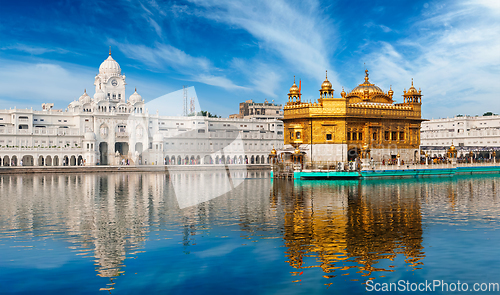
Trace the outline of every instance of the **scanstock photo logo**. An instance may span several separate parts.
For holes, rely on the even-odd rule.
[[[247,169],[247,159],[242,138],[242,131],[237,125],[233,124],[220,132],[212,125],[217,122],[217,118],[203,117],[194,86],[186,88],[167,94],[146,102],[143,110],[130,113],[126,121],[126,130],[124,130],[135,145],[131,151],[131,158],[139,170],[149,171],[154,170],[167,170],[180,208],[184,209],[216,198],[229,192],[241,184],[245,180]],[[178,119],[179,123],[174,127],[162,127],[161,116],[168,116],[170,120]],[[194,175],[186,174],[186,170],[196,171]],[[121,155],[116,153],[116,158]]]

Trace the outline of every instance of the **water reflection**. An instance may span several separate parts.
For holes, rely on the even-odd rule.
[[[70,242],[76,257],[92,257],[98,277],[110,278],[109,285],[101,290],[111,290],[116,287],[113,279],[125,273],[126,260],[146,250],[158,234],[173,240],[168,248],[179,256],[179,266],[190,272],[198,266],[183,262],[194,253],[201,253],[200,241],[209,247],[220,239],[230,239],[232,244],[255,247],[257,241],[273,249],[280,249],[281,258],[273,268],[289,267],[286,273],[292,283],[301,281],[305,272],[320,273],[328,286],[334,278],[343,277],[362,282],[367,279],[386,276],[403,269],[414,272],[426,267],[425,231],[428,226],[445,225],[466,225],[473,228],[499,228],[499,177],[459,177],[443,179],[374,181],[297,182],[270,180],[268,172],[250,172],[237,176],[247,179],[223,196],[183,209],[179,206],[176,185],[186,185],[186,194],[198,194],[204,188],[199,181],[217,183],[226,172],[216,172],[203,172],[94,174],[2,175],[0,181],[0,241],[8,246],[10,241],[23,240],[29,243],[46,238]],[[262,254],[261,250],[247,253],[257,260]],[[147,273],[148,264],[142,270]],[[180,249],[170,245],[180,245]],[[236,231],[238,236],[230,235]]]
[[[271,198],[275,201],[280,200],[285,204],[285,228],[284,237],[287,248],[286,254],[289,264],[297,269],[315,267],[320,267],[328,278],[333,277],[338,273],[345,275],[351,272],[359,273],[363,276],[369,276],[374,271],[385,271],[392,272],[391,268],[377,267],[378,262],[385,259],[394,260],[398,254],[404,254],[406,264],[415,269],[422,263],[424,255],[422,243],[422,225],[419,196],[415,191],[403,194],[398,190],[392,191],[390,187],[380,185],[364,186],[361,181],[323,182],[308,182],[292,185],[288,182],[275,181]],[[304,263],[305,257],[309,258],[308,263]],[[378,195],[377,191],[384,191]]]

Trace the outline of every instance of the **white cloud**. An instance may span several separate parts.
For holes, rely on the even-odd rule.
[[[191,0],[197,5],[207,9],[200,15],[212,20],[225,23],[245,30],[259,40],[259,45],[269,52],[276,53],[296,72],[302,72],[322,82],[324,70],[329,69],[332,82],[337,83],[337,74],[331,68],[328,57],[335,33],[335,31],[329,22],[329,17],[323,17],[319,5],[316,1],[304,3],[299,2],[293,7],[287,2],[281,0],[271,1],[255,1],[251,2],[245,1],[207,0]]]
[[[208,85],[216,86],[231,90],[238,89],[246,89],[248,88],[236,85],[230,80],[226,78],[221,76],[217,76],[201,74],[201,75],[196,76],[195,75],[194,80]]]
[[[459,113],[474,115],[489,111],[500,112],[499,93],[493,85],[498,85],[498,67],[500,63],[500,21],[499,17],[500,8],[497,1],[461,2],[463,3],[450,2],[435,9],[430,13],[426,12],[424,19],[417,23],[411,29],[414,33],[393,44],[378,42],[371,45],[380,48],[369,55],[369,68],[377,74],[377,81],[386,85],[392,82],[396,95],[404,88],[409,88],[413,76],[416,88],[421,87],[424,95],[423,102],[423,116],[431,118],[447,116],[453,116]]]
[[[69,53],[69,51],[61,48],[50,48],[34,46],[29,45],[25,44],[15,44],[13,45],[5,46],[0,48],[0,50],[12,50],[24,52],[34,55],[39,55],[44,54],[50,52],[55,52],[64,54]]]
[[[206,57],[195,57],[190,55],[179,49],[167,44],[158,44],[153,48],[142,45],[138,45],[121,43],[111,40],[111,43],[116,45],[126,55],[130,58],[137,60],[147,65],[152,68],[159,70],[164,70],[173,69],[177,72],[185,76],[190,80],[231,90],[236,89],[248,89],[245,87],[237,85],[229,79],[223,76],[217,76],[210,73],[218,70]]]

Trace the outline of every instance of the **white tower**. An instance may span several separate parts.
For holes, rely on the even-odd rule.
[[[121,75],[121,69],[119,65],[112,57],[110,51],[107,59],[100,65],[99,69],[99,73],[100,74],[96,75],[94,84],[96,93],[102,91],[107,99],[99,102],[99,106],[103,106],[108,111],[114,110],[117,104],[126,102],[125,93],[125,75]]]

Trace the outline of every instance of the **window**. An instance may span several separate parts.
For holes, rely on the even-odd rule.
[[[390,140],[390,132],[389,131],[385,131],[385,140],[388,141]]]
[[[399,140],[404,140],[405,139],[405,135],[404,132],[400,132],[399,135]]]
[[[347,134],[347,140],[351,140],[351,134],[349,131]]]
[[[293,135],[295,134],[292,132],[290,132],[290,139],[293,139],[295,137]]]
[[[352,132],[352,139],[353,141],[357,140],[357,133],[356,132]]]
[[[372,137],[373,140],[377,140],[377,133],[375,132],[373,132]]]
[[[326,140],[332,140],[332,134],[326,134]]]
[[[363,137],[361,132],[359,133],[358,134],[358,140],[363,140]]]
[[[300,139],[301,137],[301,133],[300,132],[296,132],[296,139]]]
[[[391,135],[391,140],[397,140],[397,132],[393,131]]]

